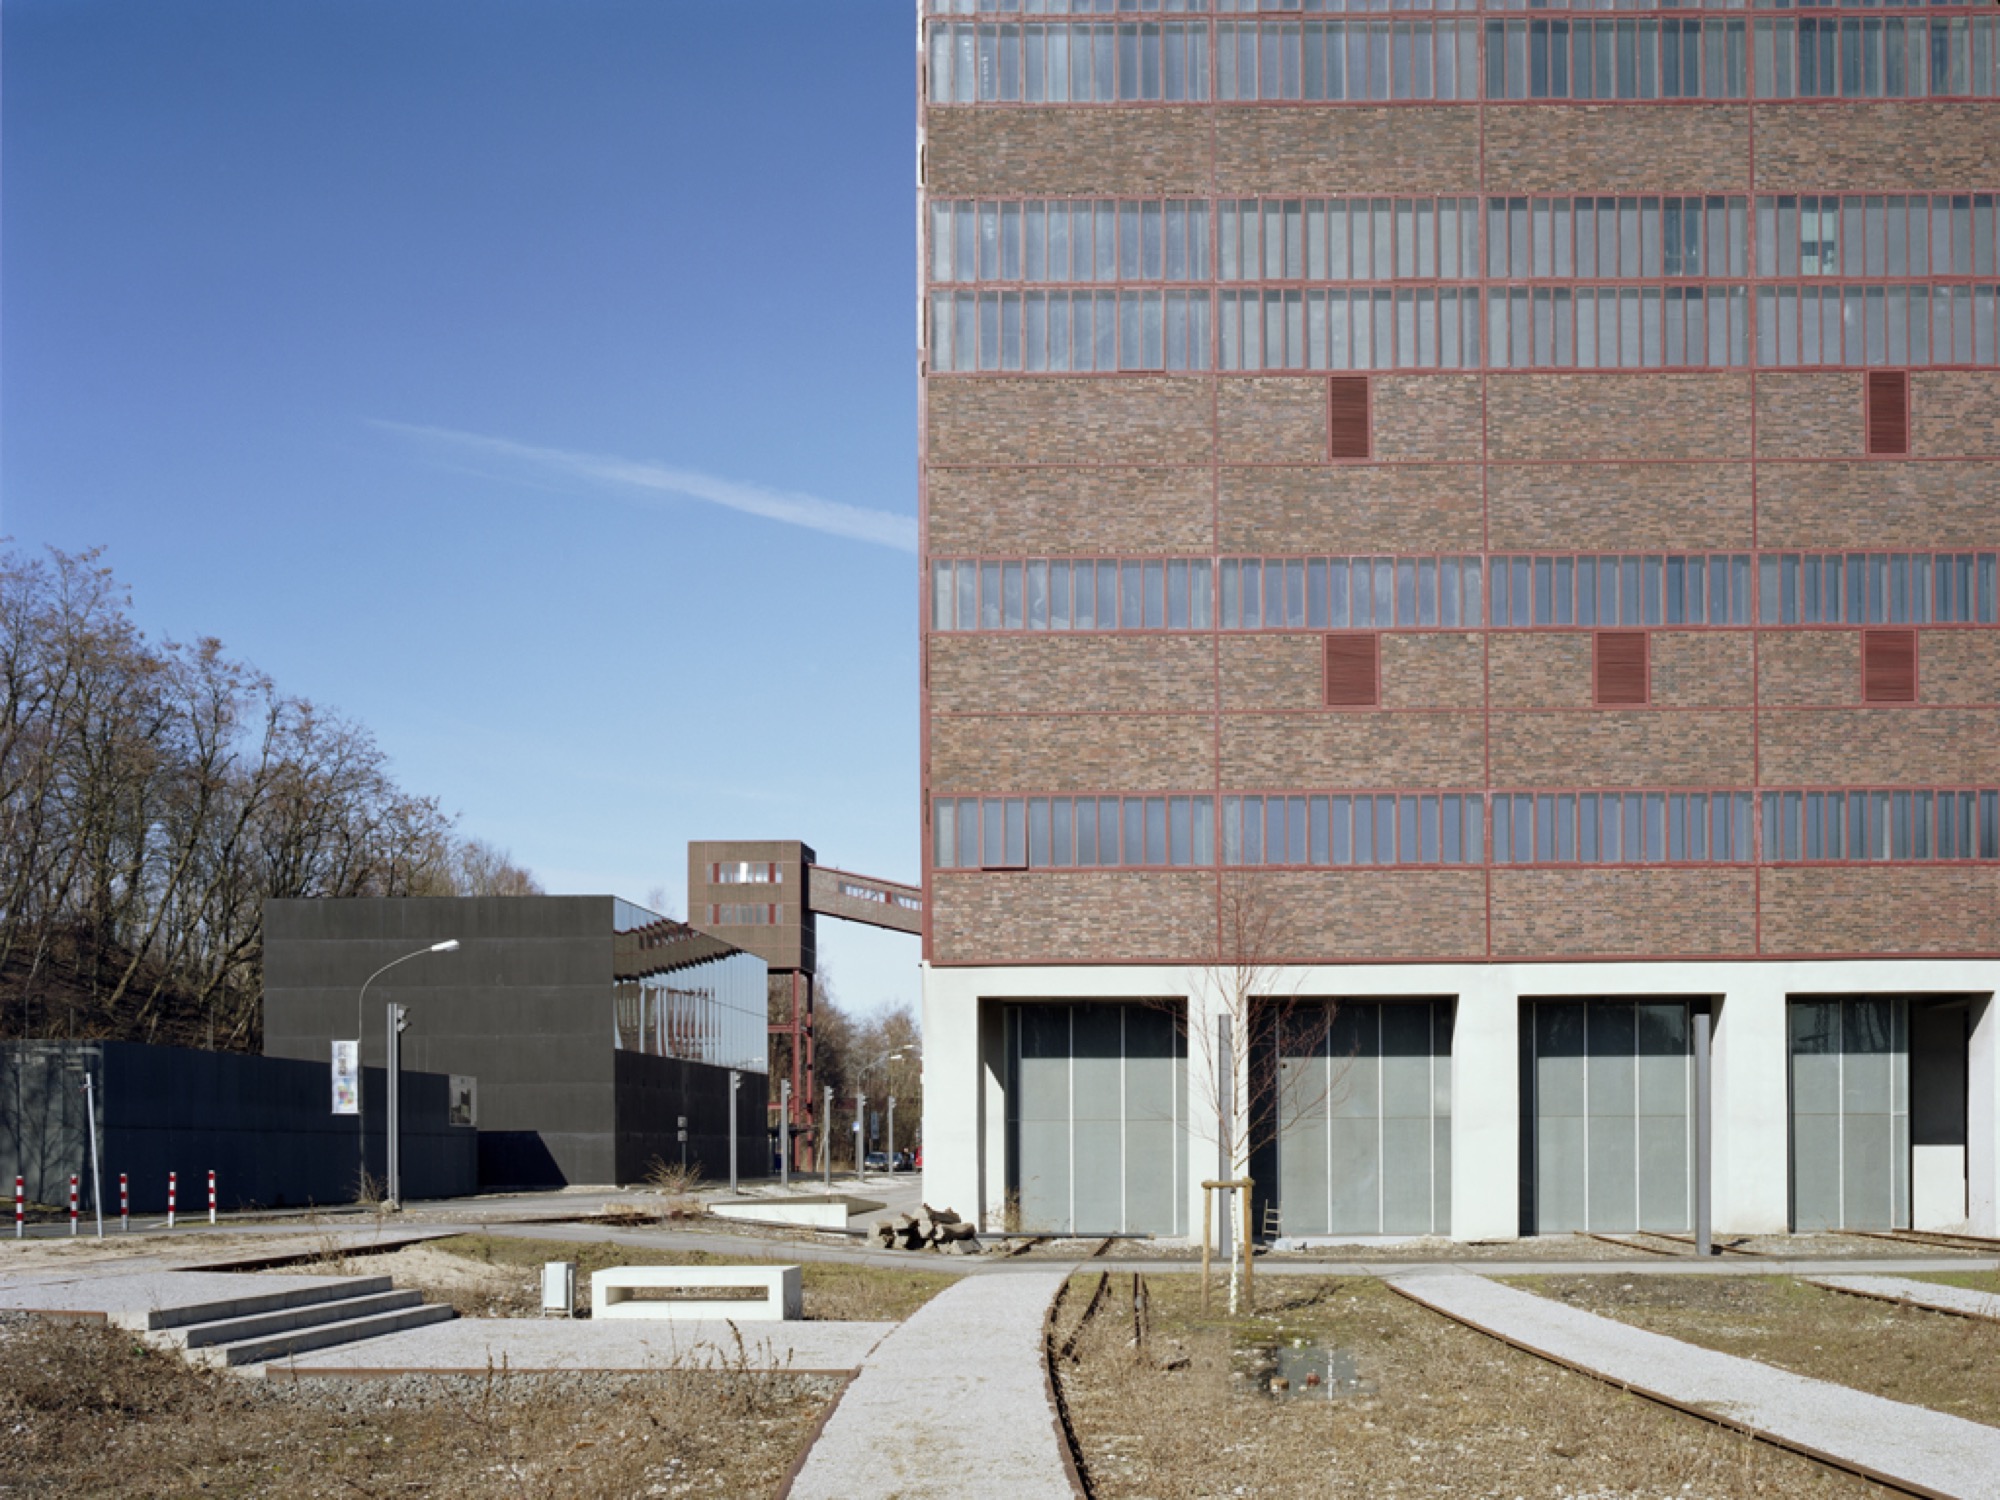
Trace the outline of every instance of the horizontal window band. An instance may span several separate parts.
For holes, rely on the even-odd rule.
[[[1572,15],[1478,21],[1448,14],[1327,20],[1182,20],[930,22],[922,66],[926,96],[931,104],[1147,104],[1218,103],[1607,102],[1658,103],[1759,100],[1989,98],[2000,95],[2000,48],[1995,47],[1996,17],[1978,10],[1940,16],[1920,11],[1902,14],[1801,16]]]
[[[1847,789],[1344,792],[946,797],[932,801],[932,869],[1257,868],[1772,865],[1802,861],[1855,864],[1992,862],[2000,859],[2000,788]]]
[[[1643,192],[1614,195],[1404,196],[951,199],[931,199],[927,262],[932,285],[1028,285],[1469,282],[1793,281],[1799,278],[1907,282],[2000,276],[1999,193],[1693,195]],[[1211,277],[1209,233],[1212,218],[1217,254]]]
[[[1411,554],[1251,558],[932,558],[930,627],[934,632],[1295,631],[1374,629],[1670,628],[1872,624],[1985,625],[2000,623],[2000,551],[1543,554]]]

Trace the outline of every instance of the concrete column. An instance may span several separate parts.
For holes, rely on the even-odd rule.
[[[1967,1203],[1969,1232],[1983,1236],[2000,1235],[2000,996],[1989,994],[1973,997],[1967,1063]]]
[[[1216,1021],[1224,1009],[1202,978],[1191,976],[1186,1001],[1186,1147],[1185,1166],[1188,1242],[1200,1245],[1204,1194],[1200,1183],[1218,1177],[1221,1143],[1218,1131],[1217,1112],[1219,1100],[1216,1046]],[[1211,1225],[1211,1241],[1219,1232]],[[1218,1194],[1216,1206],[1218,1214],[1222,1203]]]
[[[1712,1057],[1713,1218],[1715,1233],[1723,1235],[1785,1233],[1789,1226],[1788,986],[1780,975],[1769,971],[1737,970],[1727,975],[1725,992],[1716,1002]]]
[[[1452,1237],[1459,1240],[1510,1239],[1519,1235],[1520,1131],[1519,1048],[1520,1002],[1509,969],[1467,966],[1460,980],[1452,1037],[1451,1163]]]
[[[1007,1186],[1006,1091],[1007,1062],[1005,1012],[1001,1003],[967,996],[962,1007],[976,1019],[979,1054],[978,1082],[974,1094],[979,1113],[980,1149],[977,1158],[980,1176],[972,1202],[982,1205],[989,1227],[1000,1228],[1006,1205]]]
[[[972,1216],[980,1211],[981,1110],[979,1006],[975,995],[958,993],[955,976],[924,966],[922,973],[923,994],[924,1166],[922,1189],[924,1201]]]

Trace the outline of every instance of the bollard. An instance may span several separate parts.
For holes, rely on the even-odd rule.
[[[78,1233],[78,1189],[79,1179],[76,1174],[71,1174],[69,1181],[69,1211],[71,1235],[75,1237]]]
[[[17,1174],[15,1181],[15,1215],[17,1240],[24,1237],[25,1211],[25,1178]]]
[[[177,1195],[177,1174],[170,1171],[169,1176],[167,1218],[166,1228],[173,1229],[175,1222],[176,1203]]]
[[[217,1199],[216,1172],[213,1168],[208,1170],[208,1222],[212,1226],[217,1222]]]
[[[129,1186],[127,1174],[121,1173],[119,1177],[120,1210],[121,1228],[123,1232],[129,1233],[130,1224],[129,1217]]]

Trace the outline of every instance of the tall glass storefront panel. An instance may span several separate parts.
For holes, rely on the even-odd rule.
[[[1006,1088],[1006,1181],[1022,1228],[1056,1233],[1133,1232],[1179,1235],[1187,1232],[1182,1184],[1188,1159],[1186,1049],[1179,1012],[1164,1003],[1053,1002],[1009,1005],[1004,1011]]]
[[[1258,1181],[1258,1227],[1288,1236],[1450,1233],[1450,1125],[1452,1001],[1330,1001],[1290,1004],[1257,1041],[1274,1056],[1251,1059],[1253,1177]]]
[[[1795,1232],[1835,1228],[1886,1229],[1910,1227],[1909,1002],[1902,996],[1796,998],[1789,1006],[1791,1118],[1791,1214]]]
[[[1693,1106],[1692,1005],[1691,1001],[1604,999],[1523,1001],[1522,1050],[1522,1233],[1655,1230],[1685,1233],[1693,1223]]]

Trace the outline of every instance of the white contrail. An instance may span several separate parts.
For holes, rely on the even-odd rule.
[[[917,527],[913,517],[847,504],[796,491],[783,491],[697,472],[615,457],[532,445],[458,430],[375,419],[374,426],[516,461],[547,473],[602,482],[634,490],[683,496],[783,523],[908,552],[917,550]]]

